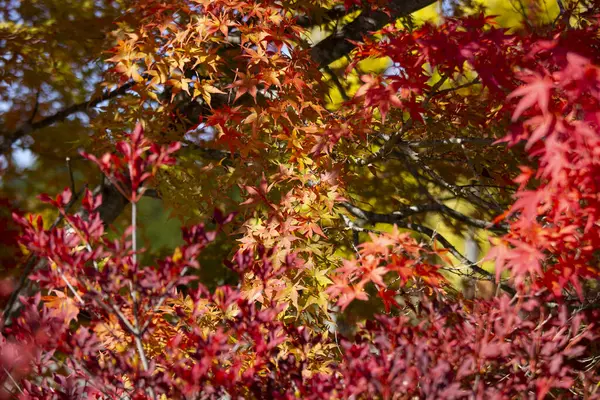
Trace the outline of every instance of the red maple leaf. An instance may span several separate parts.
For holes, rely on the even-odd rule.
[[[511,93],[507,98],[522,97],[514,111],[512,116],[512,120],[515,121],[527,110],[536,104],[545,115],[548,111],[550,100],[551,92],[554,86],[554,82],[548,77],[535,74],[522,79],[529,83],[522,86]]]

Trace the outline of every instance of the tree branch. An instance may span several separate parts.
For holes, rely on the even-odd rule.
[[[96,98],[70,106],[59,111],[36,122],[27,122],[22,126],[16,130],[10,133],[2,133],[3,141],[0,145],[0,154],[6,153],[12,146],[15,142],[32,132],[49,126],[57,122],[61,122],[69,116],[75,113],[84,111],[89,108],[93,108],[102,102],[124,94],[135,85],[135,81],[131,81],[118,88],[104,94]]]
[[[479,78],[476,78],[471,81],[464,84],[449,88],[445,89],[439,90],[439,86],[438,88],[434,88],[429,92],[428,97],[430,99],[437,96],[456,91],[460,89],[469,87],[474,85],[480,83],[480,82]]]
[[[426,147],[435,147],[449,145],[459,145],[466,144],[486,146],[492,146],[498,140],[493,138],[462,137],[451,137],[453,138],[434,140],[412,141],[408,141],[402,142],[411,147],[417,147],[421,148]]]
[[[349,13],[355,11],[355,8],[346,9],[345,5],[339,4],[327,9],[323,8],[319,8],[315,10],[309,10],[311,15],[307,14],[296,16],[296,23],[300,26],[306,28],[342,19],[344,17]]]
[[[362,13],[353,21],[346,25],[340,30],[332,34],[317,44],[312,49],[312,58],[318,65],[325,66],[345,55],[349,54],[355,46],[347,40],[359,41],[370,31],[378,30],[396,19],[410,14],[433,3],[436,0],[392,0],[387,6],[390,11],[389,13],[378,10],[369,10]],[[102,102],[124,94],[136,84],[133,80],[120,87],[95,98],[63,109],[34,123],[28,122],[13,132],[4,132],[0,134],[4,138],[0,146],[0,154],[6,153],[15,142],[33,131],[47,127],[57,122],[62,121],[72,114],[94,107]],[[339,19],[352,10],[342,10],[343,7],[336,6],[325,12],[326,17],[332,19]],[[298,19],[300,26],[312,23],[310,18],[300,16]],[[198,108],[197,104],[191,104],[193,108]]]
[[[333,82],[337,88],[341,95],[344,100],[344,101],[348,101],[350,98],[347,94],[345,89],[341,83],[338,77],[332,69],[328,66],[327,66],[323,68],[325,69],[325,71],[329,74]]]
[[[391,224],[395,224],[413,215],[430,212],[438,212],[465,223],[471,226],[487,230],[504,232],[508,230],[508,226],[504,224],[494,224],[490,222],[468,216],[457,211],[439,202],[406,207],[406,208],[386,214],[377,213],[363,210],[347,202],[341,203],[341,205],[348,211],[355,216],[370,222]]]
[[[312,49],[312,57],[317,64],[325,66],[345,55],[349,54],[355,46],[347,40],[359,41],[367,32],[377,30],[396,19],[407,15],[433,3],[436,0],[393,0],[387,5],[391,13],[375,10],[365,11],[354,20],[338,31],[317,44]],[[44,128],[61,121],[74,114],[96,106],[102,102],[124,94],[136,84],[133,80],[94,99],[73,105],[35,122],[28,122],[13,132],[0,134],[4,138],[0,146],[0,154],[6,153],[16,141],[36,130]],[[100,217],[105,225],[109,225],[121,214],[128,203],[127,199],[105,178],[103,183],[94,190],[94,195],[102,194],[103,201],[98,210]],[[31,257],[21,278],[22,283],[26,282],[29,275],[36,267],[41,269],[45,264],[44,260],[38,263],[37,258]],[[186,116],[189,107],[197,111],[203,109],[207,107],[194,102],[189,102],[182,110]],[[25,285],[20,285],[10,297],[17,299]],[[13,306],[4,309],[5,321],[14,310]],[[340,9],[336,8],[333,14],[340,13]],[[207,156],[220,156],[220,155],[208,153]],[[61,219],[55,223],[60,223]]]
[[[317,44],[312,49],[312,58],[318,64],[323,67],[350,53],[356,47],[349,40],[356,41],[360,41],[364,35],[372,31],[379,30],[389,23],[399,18],[410,14],[435,2],[435,0],[392,0],[386,5],[391,12],[387,13],[379,10],[372,10],[364,11],[354,20],[346,25],[338,31],[332,34]]]

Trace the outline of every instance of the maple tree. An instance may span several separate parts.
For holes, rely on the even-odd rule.
[[[0,398],[51,399],[334,398],[600,398],[599,299],[598,280],[600,141],[600,3],[595,0],[545,2],[534,0],[514,2],[518,22],[510,23],[474,1],[379,1],[139,0],[63,2],[44,0],[32,2],[3,2],[2,103],[2,218],[3,314],[0,341]],[[166,249],[147,239],[154,218],[147,210],[181,221],[181,235]],[[440,12],[435,21],[419,19],[417,11],[429,5]],[[36,160],[24,168],[18,161],[25,153]],[[153,229],[171,234],[161,221]],[[470,295],[461,285],[476,288]]]

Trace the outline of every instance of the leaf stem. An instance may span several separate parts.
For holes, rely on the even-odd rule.
[[[132,241],[133,261],[134,265],[137,264],[137,220],[136,216],[137,212],[137,203],[134,201],[132,201],[132,214],[131,218],[132,232]]]

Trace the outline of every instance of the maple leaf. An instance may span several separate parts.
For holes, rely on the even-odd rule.
[[[517,194],[517,199],[511,208],[511,213],[520,212],[522,220],[528,223],[533,223],[538,215],[539,214],[539,210],[542,205],[549,197],[549,193],[544,190],[531,190],[527,191],[523,191]]]
[[[51,314],[59,318],[64,319],[67,324],[74,320],[76,320],[80,310],[79,305],[76,299],[70,297],[64,292],[57,290],[51,290],[52,295],[42,297],[47,308],[50,310]]]
[[[224,14],[218,17],[213,14],[209,12],[208,14],[210,18],[207,22],[207,33],[212,34],[220,31],[224,37],[228,37],[229,27],[237,26],[236,22],[228,19]]]
[[[258,86],[258,79],[240,72],[237,73],[239,78],[226,87],[236,89],[236,95],[234,101],[238,99],[246,93],[250,94],[256,102],[256,98],[258,91],[257,84]]]
[[[201,96],[206,103],[212,108],[211,103],[211,94],[224,94],[226,93],[212,85],[207,83],[202,83],[198,81],[194,81],[194,88],[193,97]]]
[[[394,306],[399,308],[400,306],[396,300],[395,299],[396,293],[397,295],[396,291],[388,289],[382,287],[382,288],[379,289],[378,294],[380,298],[383,302],[385,309],[385,310],[388,314],[391,310],[391,307]]]
[[[262,46],[257,46],[255,50],[251,48],[244,48],[244,54],[240,57],[248,58],[250,64],[258,64],[260,63],[269,64],[269,56],[264,50]]]
[[[391,259],[391,263],[387,267],[390,271],[394,271],[398,273],[402,283],[406,283],[414,277],[415,272],[411,261],[401,257],[397,255],[392,255]]]
[[[338,299],[337,304],[343,312],[354,300],[361,300],[365,301],[368,300],[368,295],[360,284],[355,285],[343,285],[339,290],[339,295]]]
[[[301,233],[305,234],[307,238],[312,238],[314,234],[316,234],[324,238],[328,238],[327,237],[317,223],[311,221],[307,221],[302,224],[302,226],[297,230]]]
[[[119,62],[114,69],[118,72],[128,77],[128,78],[132,78],[135,82],[141,82],[145,79],[139,74],[139,67],[136,63],[132,62]]]
[[[297,90],[297,92],[301,93],[307,85],[300,71],[296,71],[294,68],[285,69],[285,73],[283,83],[285,85],[290,85]]]
[[[269,185],[263,172],[261,180],[258,186],[242,186],[243,189],[247,191],[250,197],[248,199],[241,203],[241,205],[249,205],[261,202],[265,203],[266,205],[274,210],[278,210],[277,209],[276,205],[271,202],[268,198],[268,194],[275,184],[273,183]]]
[[[375,283],[379,287],[384,287],[385,285],[383,279],[384,275],[388,272],[388,268],[384,267],[378,267],[374,268],[368,268],[365,272],[364,270],[363,280],[365,283],[369,281]]]
[[[365,97],[365,106],[377,106],[382,116],[382,121],[385,121],[385,118],[390,108],[390,104],[396,107],[402,107],[402,101],[397,96],[395,91],[392,86],[383,86],[381,81],[379,78],[375,78],[369,75],[362,75],[361,80],[365,83],[355,92],[355,97]]]
[[[523,78],[524,81],[528,83],[513,91],[507,98],[522,97],[514,111],[512,116],[512,120],[515,121],[527,110],[536,103],[544,115],[547,113],[549,108],[551,92],[554,87],[554,82],[548,77],[534,74]]]

